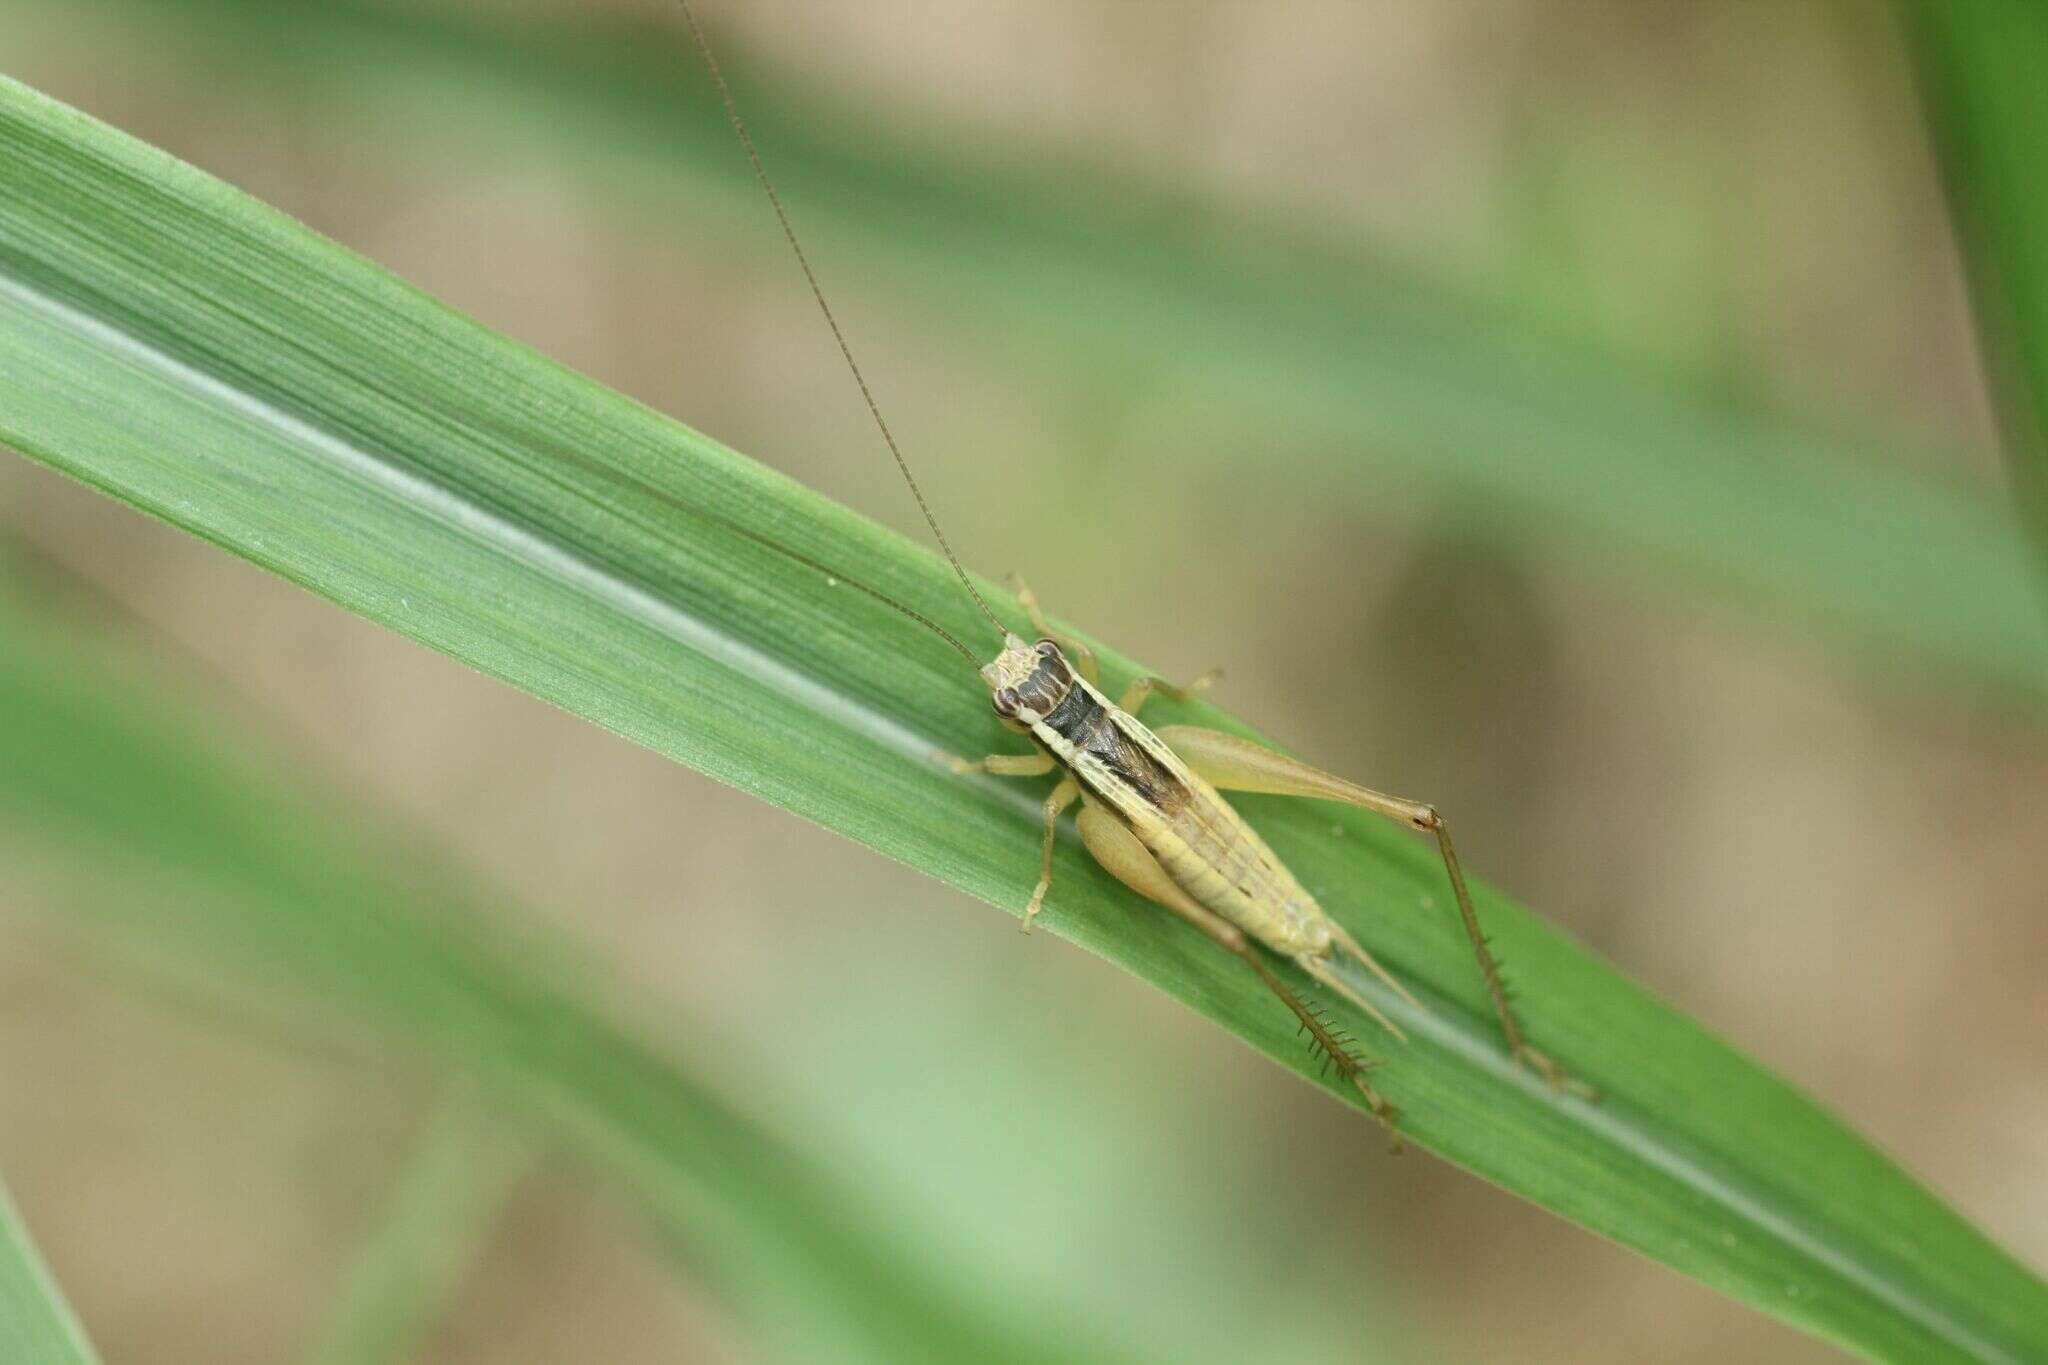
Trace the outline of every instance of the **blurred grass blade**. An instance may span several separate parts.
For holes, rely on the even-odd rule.
[[[627,1200],[734,1307],[765,1346],[792,1360],[1032,1362],[1072,1357],[1118,1360],[1078,1312],[1059,1313],[1057,1343],[981,1285],[941,1276],[908,1230],[612,1022],[557,978],[504,951],[478,922],[479,894],[437,867],[412,865],[356,811],[328,806],[281,782],[277,766],[256,760],[159,698],[141,670],[48,630],[0,598],[0,812],[14,828],[92,867],[122,875],[121,894],[65,899],[112,918],[123,948],[148,942],[153,959],[197,945],[216,980],[288,978],[371,1015],[412,1045],[425,1042],[517,1104],[514,1111],[614,1178]],[[345,1305],[344,1345],[397,1329],[382,1314],[413,1312],[419,1287],[393,1283],[408,1269],[425,1270],[440,1230],[415,1223],[449,1195],[422,1187],[471,1135],[471,1115],[456,1115],[457,1132],[439,1134],[395,1202],[401,1212],[388,1238],[373,1246]]]
[[[1975,315],[2013,480],[2028,508],[2044,569],[2048,569],[2048,166],[2041,141],[2048,130],[2048,7],[2025,0],[1969,0],[1957,4],[1918,0],[1911,6],[1921,75],[1972,290]]]
[[[97,1365],[98,1359],[77,1318],[39,1254],[4,1184],[0,1184],[0,1346],[9,1365]]]
[[[485,1099],[473,1081],[463,1079],[429,1123],[390,1191],[312,1349],[304,1357],[309,1365],[399,1365],[415,1359],[447,1315],[497,1225],[499,1213],[537,1161],[532,1141],[512,1130],[505,1113]]]
[[[885,109],[841,107],[749,63],[743,46],[727,43],[750,117],[810,233],[877,293],[1019,356],[1058,354],[1086,373],[1134,373],[1184,389],[1222,419],[1223,438],[1175,444],[1170,468],[1132,469],[1132,478],[1182,478],[1198,463],[1240,469],[1255,450],[1262,478],[1316,499],[1355,498],[1364,516],[1426,488],[1494,512],[1473,522],[1487,532],[1537,537],[1561,555],[1630,585],[1705,584],[1744,608],[1809,628],[1894,677],[1900,652],[1937,664],[1985,698],[2048,700],[2048,635],[2023,542],[2004,507],[1900,473],[1910,461],[1842,449],[1769,417],[1682,392],[1661,376],[1525,318],[1399,272],[1339,242],[1208,201],[1126,164],[1107,169],[1039,145],[993,151],[904,126]],[[671,22],[579,12],[568,24],[490,9],[339,0],[309,7],[262,0],[76,0],[108,15],[107,40],[183,53],[198,79],[274,81],[282,99],[390,155],[443,139],[435,164],[532,166],[544,146],[568,169],[619,189],[593,201],[644,206],[665,238],[713,239],[721,251],[775,250],[744,167]]]
[[[933,746],[975,754],[1003,743],[982,691],[947,647],[872,601],[757,545],[739,525],[848,570],[976,640],[975,617],[937,559],[711,442],[454,315],[370,265],[200,173],[12,83],[0,86],[0,436],[41,459],[481,669],[1016,912],[1027,893],[1040,842],[1036,794],[1009,783],[958,780],[929,757]],[[1798,1325],[1871,1354],[1902,1360],[2024,1360],[2048,1354],[2048,1289],[1826,1112],[1496,894],[1476,892],[1536,1039],[1607,1095],[1598,1108],[1555,1094],[1505,1062],[1431,852],[1360,813],[1250,799],[1244,807],[1308,884],[1431,1008],[1423,1015],[1358,980],[1415,1038],[1377,1075],[1417,1141],[1515,1191]],[[1285,1015],[1251,976],[1168,916],[1146,913],[1069,843],[1061,844],[1049,927],[1166,989],[1305,1077],[1314,1072]],[[524,1040],[564,1085],[585,1039],[548,1032]],[[1315,1168],[1339,1198],[1351,1163],[1373,1159],[1378,1137],[1361,1123],[1358,1153],[1317,1153]],[[1112,686],[1135,665],[1105,649]],[[1210,707],[1183,712],[1231,725]]]

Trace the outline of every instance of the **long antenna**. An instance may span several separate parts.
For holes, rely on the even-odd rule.
[[[877,588],[852,577],[761,532],[677,498],[641,479],[590,459],[569,447],[546,441],[551,460],[575,465],[603,481],[626,484],[638,500],[653,501],[672,511],[721,528],[822,574],[830,584],[848,586],[883,604],[937,635],[971,664],[979,664],[977,656],[953,634],[922,613]],[[509,442],[534,440],[533,432],[516,436],[490,422],[484,436]]]
[[[722,71],[688,0],[678,1],[695,42],[719,94],[726,116],[777,218],[879,432],[933,534],[957,576],[979,610],[1004,637],[1011,633],[986,604],[950,545],[881,412],[795,232],[789,216],[768,175]]]
[[[891,608],[936,634],[971,664],[978,665],[982,661],[954,635],[920,612],[876,588],[847,576],[838,570],[790,548],[767,536],[711,514],[691,509],[694,513],[762,546],[825,575],[829,583],[842,583]]]

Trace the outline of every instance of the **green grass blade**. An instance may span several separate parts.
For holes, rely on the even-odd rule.
[[[875,603],[683,509],[698,508],[842,566],[976,640],[975,617],[934,557],[699,436],[493,335],[212,179],[16,85],[0,86],[0,435],[33,455],[420,641],[1015,912],[1028,889],[1039,838],[1035,794],[1011,784],[958,780],[929,759],[931,746],[976,753],[1003,742],[977,686],[945,646]],[[1495,1182],[1800,1326],[1876,1356],[1902,1360],[2024,1360],[2048,1353],[2048,1289],[1826,1112],[1498,894],[1477,893],[1536,1040],[1606,1092],[1598,1108],[1554,1094],[1505,1063],[1429,850],[1360,815],[1251,799],[1244,807],[1308,884],[1431,1006],[1422,1016],[1361,981],[1415,1036],[1378,1075],[1416,1140]],[[1313,1074],[1284,1014],[1252,978],[1169,917],[1145,912],[1065,843],[1048,927],[1183,999],[1285,1066]],[[1317,1154],[1314,1179],[1338,1184],[1379,1145],[1362,1123],[1358,1151]],[[1112,682],[1135,666],[1105,650]]]
[[[936,133],[909,137],[887,110],[837,107],[747,62],[745,51],[729,51],[751,119],[814,239],[938,326],[969,326],[977,346],[1005,337],[1025,355],[1061,354],[1091,373],[1130,370],[1186,386],[1225,419],[1225,439],[1174,448],[1174,470],[1259,459],[1263,477],[1317,499],[1353,499],[1366,517],[1422,489],[1490,509],[1478,529],[1534,537],[1591,570],[1624,576],[1629,585],[1706,586],[1745,609],[1808,629],[1889,675],[1902,650],[1995,698],[2048,696],[2048,634],[2022,540],[2004,507],[1899,473],[1939,461],[1877,457],[1675,388],[1666,378],[1474,298],[1412,278],[1337,242],[1258,220],[1122,165],[1112,171],[1037,147],[967,148]],[[268,0],[91,0],[131,44],[137,32],[163,35],[209,79],[271,80],[300,108],[310,81],[323,109],[350,111],[384,156],[443,138],[447,154],[531,165],[541,146],[614,190],[596,201],[643,206],[665,238],[716,239],[724,250],[772,246],[752,184],[672,22],[581,14],[568,26],[461,7],[365,3],[280,6]],[[1176,225],[1134,236],[1130,223]]]
[[[2022,0],[1970,0],[1966,3],[1917,3],[1911,8],[1922,76],[1960,234],[1995,403],[2000,410],[2012,477],[2029,506],[2044,566],[2048,566],[2048,166],[2042,162],[2041,137],[2048,124],[2048,9]]]
[[[0,1343],[6,1343],[6,1359],[19,1365],[97,1365],[98,1358],[75,1315],[41,1257],[20,1214],[4,1185],[0,1185]]]
[[[512,1130],[505,1112],[488,1102],[471,1083],[461,1083],[432,1120],[398,1176],[314,1344],[304,1357],[310,1365],[400,1365],[415,1358],[444,1318],[496,1226],[499,1214],[539,1156],[530,1140]]]

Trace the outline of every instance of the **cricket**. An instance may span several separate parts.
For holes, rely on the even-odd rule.
[[[1267,955],[1285,960],[1374,1019],[1394,1039],[1406,1043],[1404,1031],[1334,970],[1343,957],[1358,963],[1419,1012],[1422,1004],[1324,909],[1222,793],[1236,791],[1337,802],[1369,811],[1433,838],[1508,1054],[1555,1088],[1593,1099],[1593,1092],[1528,1041],[1478,918],[1448,826],[1435,806],[1357,785],[1239,736],[1187,724],[1149,728],[1139,717],[1149,699],[1160,694],[1180,701],[1207,689],[1220,676],[1212,671],[1182,687],[1150,676],[1137,678],[1114,699],[1101,690],[1098,661],[1085,644],[1055,629],[1028,586],[1013,575],[1008,582],[1037,637],[1027,642],[990,608],[952,547],[886,421],[765,167],[727,79],[688,0],[679,0],[682,15],[739,145],[774,214],[883,441],[947,563],[1001,644],[986,662],[956,636],[910,606],[742,527],[741,534],[873,597],[941,637],[976,670],[1002,726],[1031,740],[1033,752],[969,758],[935,753],[955,773],[1026,779],[1059,776],[1043,803],[1043,853],[1021,926],[1028,931],[1050,892],[1059,820],[1079,800],[1079,839],[1095,861],[1133,893],[1182,917],[1221,949],[1238,957],[1293,1014],[1313,1053],[1359,1091],[1399,1148],[1398,1114],[1368,1079],[1375,1066],[1332,1014],[1284,980]]]

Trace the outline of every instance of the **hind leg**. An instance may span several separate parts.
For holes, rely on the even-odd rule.
[[[1365,1080],[1368,1065],[1350,1052],[1350,1040],[1291,990],[1270,967],[1242,931],[1189,897],[1126,826],[1091,801],[1083,809],[1077,819],[1083,842],[1096,861],[1130,889],[1188,920],[1219,946],[1243,959],[1299,1020],[1301,1031],[1309,1035],[1326,1058],[1359,1090],[1374,1115],[1385,1125],[1398,1148],[1397,1111]]]
[[[1592,1097],[1592,1089],[1571,1078],[1556,1062],[1529,1044],[1511,1005],[1496,961],[1480,926],[1446,822],[1433,806],[1360,787],[1241,737],[1196,727],[1170,726],[1158,729],[1158,736],[1196,772],[1221,790],[1238,790],[1339,801],[1366,809],[1435,837],[1461,920],[1511,1055],[1556,1087]],[[1345,935],[1345,945],[1382,976],[1386,975]]]

